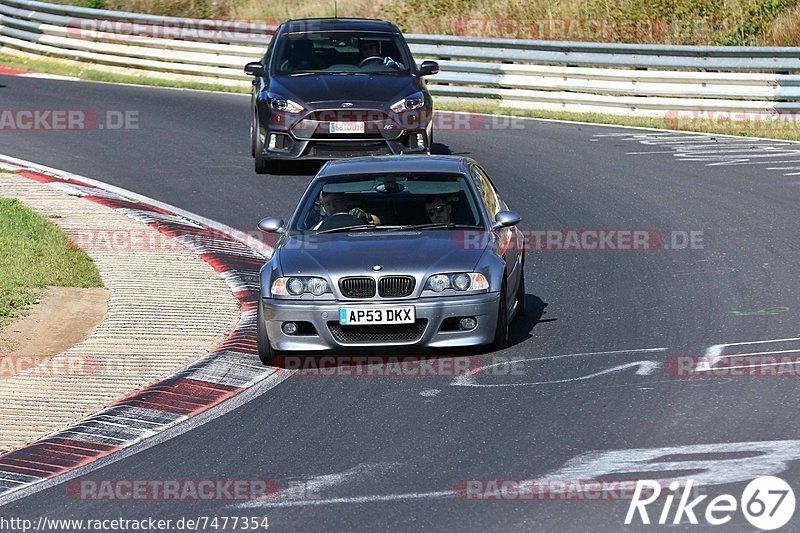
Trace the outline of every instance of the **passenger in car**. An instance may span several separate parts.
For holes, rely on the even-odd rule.
[[[451,222],[452,207],[446,200],[439,196],[428,198],[425,203],[425,211],[431,223],[446,224]]]
[[[280,67],[281,71],[286,72],[301,70],[312,70],[322,68],[320,61],[312,41],[305,39],[298,39],[293,42],[286,58]]]

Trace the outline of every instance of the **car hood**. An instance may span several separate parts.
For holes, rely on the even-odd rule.
[[[312,75],[275,77],[271,79],[269,91],[302,104],[335,103],[336,108],[340,107],[342,102],[380,102],[386,107],[420,90],[419,80],[411,75],[376,75],[344,74],[342,75]]]
[[[381,265],[380,275],[403,274],[421,277],[437,273],[473,271],[487,246],[473,245],[481,239],[465,240],[463,231],[425,231],[394,233],[379,232],[363,233],[310,235],[294,237],[289,236],[279,251],[279,261],[283,275],[326,275],[333,279],[350,275],[374,274],[372,266]]]

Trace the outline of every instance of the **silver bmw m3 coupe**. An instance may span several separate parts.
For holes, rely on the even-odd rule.
[[[509,210],[485,171],[471,158],[448,156],[381,156],[327,162],[309,184],[288,224],[278,218],[265,218],[258,223],[262,231],[280,234],[273,255],[260,271],[260,297],[257,312],[259,354],[263,364],[270,364],[277,353],[388,347],[435,348],[486,345],[503,348],[507,343],[510,320],[524,311],[524,237],[517,227],[521,216]]]

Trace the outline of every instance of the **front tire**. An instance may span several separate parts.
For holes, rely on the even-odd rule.
[[[255,111],[254,111],[251,116],[250,134],[251,138],[251,157],[256,157],[257,151],[257,143],[256,138],[257,138],[256,134],[257,130],[257,115]]]
[[[517,309],[516,316],[523,316],[526,310],[525,295],[525,282],[524,261],[521,261],[519,268],[520,268],[519,285],[517,293]]]
[[[259,301],[257,309],[257,341],[259,358],[263,365],[270,366],[277,355],[277,353],[272,347],[268,338],[265,325],[263,320],[261,303]]]
[[[254,160],[254,167],[255,173],[261,175],[265,174],[276,173],[278,169],[278,162],[262,157],[263,147],[259,130],[257,114],[254,112],[251,124],[251,149]]]
[[[258,174],[281,174],[283,171],[285,162],[258,157],[255,157],[255,172]]]
[[[498,317],[494,339],[491,345],[494,350],[502,350],[508,346],[509,328],[508,311],[506,301],[506,283],[504,279],[500,294],[498,316]]]
[[[271,167],[270,162],[262,157],[256,156],[255,159],[255,163],[254,167],[255,173],[261,175],[270,173]]]

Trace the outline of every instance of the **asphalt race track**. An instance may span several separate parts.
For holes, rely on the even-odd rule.
[[[797,424],[798,380],[791,377],[681,377],[668,373],[670,357],[706,355],[711,347],[723,354],[798,350],[800,241],[797,237],[800,184],[800,145],[563,123],[488,119],[470,129],[438,128],[436,152],[472,156],[486,168],[511,208],[521,212],[524,230],[644,230],[661,236],[661,244],[652,250],[528,250],[526,258],[527,303],[532,311],[513,324],[511,346],[503,352],[479,354],[482,365],[497,365],[467,377],[293,377],[233,411],[170,440],[87,474],[92,480],[278,480],[282,488],[301,481],[315,493],[256,503],[229,501],[87,501],[70,494],[63,483],[0,507],[3,517],[90,518],[268,516],[273,530],[380,531],[622,531],[629,500],[538,499],[531,501],[471,500],[454,496],[453,488],[470,480],[585,479],[619,480],[686,476],[705,481],[705,493],[740,495],[747,482],[761,475],[777,475],[800,489],[800,431]],[[2,131],[0,153],[81,174],[149,196],[240,229],[252,230],[263,215],[289,216],[316,167],[301,165],[290,175],[256,176],[248,150],[248,96],[1,76],[2,107],[18,109],[90,109],[102,117],[108,110],[137,112],[138,129],[75,131]],[[740,513],[718,531],[753,531]],[[692,231],[696,245],[684,247],[682,239]],[[656,530],[635,520],[630,530]],[[663,503],[658,503],[649,516],[656,522]],[[785,529],[800,530],[796,516]]]

